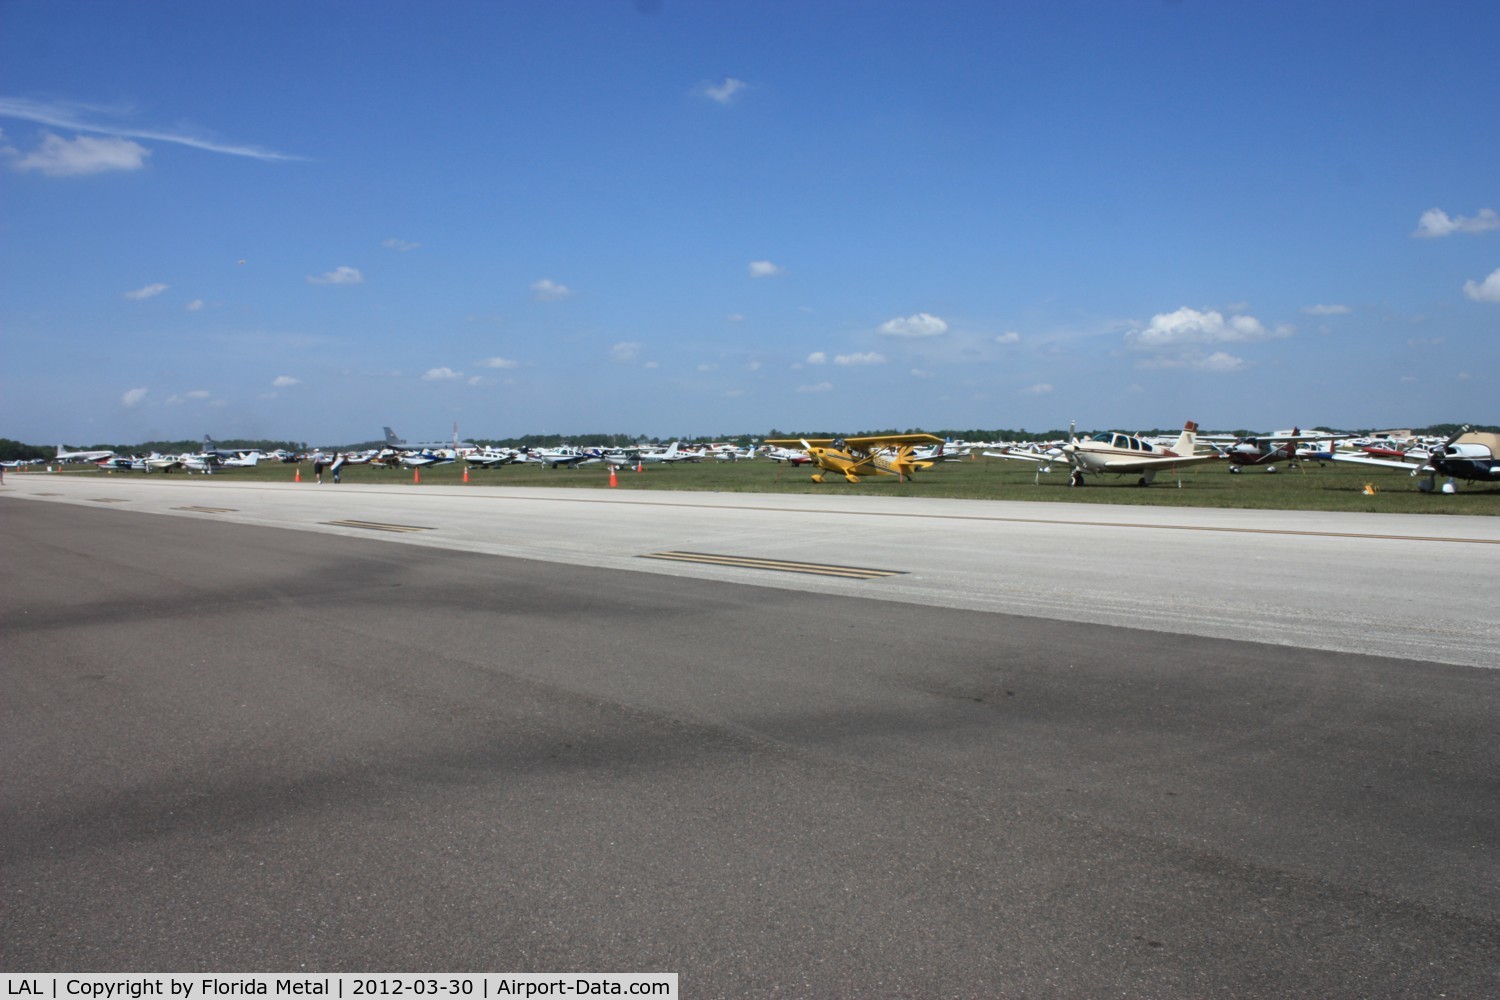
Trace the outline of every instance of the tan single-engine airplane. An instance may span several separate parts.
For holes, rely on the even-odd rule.
[[[1220,459],[1219,452],[1195,452],[1197,424],[1189,420],[1172,448],[1164,448],[1123,432],[1103,432],[1082,440],[1070,431],[1070,441],[1057,455],[1014,451],[982,453],[987,457],[1023,460],[1040,466],[1039,472],[1048,471],[1053,460],[1065,462],[1070,468],[1070,486],[1083,486],[1085,473],[1102,473],[1139,475],[1138,486],[1149,486],[1158,472]]]
[[[933,467],[935,461],[914,459],[911,454],[917,445],[943,445],[943,439],[929,434],[894,434],[844,438],[766,440],[765,444],[774,447],[800,447],[821,470],[811,477],[814,482],[823,483],[827,472],[841,473],[851,484],[861,482],[860,477],[874,474],[895,476],[902,482],[919,470]]]

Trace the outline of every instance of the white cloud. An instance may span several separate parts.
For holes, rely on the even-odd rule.
[[[934,372],[917,368],[913,368],[910,372],[912,376],[919,378],[930,378],[935,377],[936,373]]]
[[[785,269],[768,260],[759,260],[748,263],[748,273],[751,278],[764,278],[778,276],[785,273]]]
[[[833,387],[831,382],[823,382],[811,385],[805,385],[797,387],[796,391],[800,393],[812,393],[832,391]]]
[[[812,352],[807,358],[805,363],[809,364],[818,365],[826,364],[828,359],[826,352]]]
[[[514,369],[520,366],[518,362],[498,356],[494,356],[477,362],[478,366],[482,367],[498,369]]]
[[[309,276],[305,279],[309,284],[320,285],[347,285],[360,284],[364,280],[362,274],[358,269],[348,266],[341,266],[320,276]]]
[[[887,359],[883,355],[873,352],[866,352],[835,356],[833,360],[834,364],[845,366],[871,365],[886,363]]]
[[[893,336],[910,337],[928,337],[941,335],[949,329],[948,324],[940,318],[924,312],[907,317],[899,317],[888,321],[879,328],[880,333]]]
[[[613,360],[618,363],[630,363],[638,358],[642,347],[641,342],[620,342],[610,347],[610,354]]]
[[[756,371],[760,370],[762,366],[762,362],[758,360],[753,360],[746,365],[746,371]]]
[[[160,294],[170,287],[162,283],[154,283],[136,290],[124,293],[125,298],[133,300],[142,300],[151,298]]]
[[[1248,364],[1244,359],[1222,352],[1205,355],[1200,351],[1181,355],[1156,357],[1139,362],[1136,367],[1144,369],[1184,369],[1217,373],[1226,373],[1240,370]]]
[[[656,369],[660,367],[660,363],[656,361],[649,361],[644,363],[642,367],[646,369]]]
[[[558,301],[571,297],[576,294],[573,290],[566,286],[548,279],[541,279],[531,284],[530,288],[536,301]]]
[[[1477,283],[1471,279],[1464,284],[1464,292],[1471,299],[1477,301],[1500,302],[1500,268],[1492,272],[1481,282]]]
[[[79,136],[70,140],[45,132],[41,145],[34,151],[14,161],[15,169],[23,171],[35,170],[49,176],[82,176],[114,170],[137,170],[142,168],[151,151],[131,140],[114,137]]]
[[[1040,395],[1050,393],[1054,390],[1053,385],[1045,383],[1038,383],[1021,390],[1023,394]]]
[[[731,77],[726,77],[721,84],[714,84],[704,83],[699,90],[700,94],[722,105],[729,105],[738,93],[745,89],[747,85],[744,81]]]
[[[143,402],[147,395],[149,390],[144,387],[128,389],[121,397],[121,403],[126,407],[134,407]]]
[[[165,405],[179,405],[191,400],[199,400],[208,399],[212,394],[206,390],[193,390],[182,394],[174,394],[165,400]]]
[[[485,383],[485,379],[481,376],[476,375],[468,379],[466,384],[472,386],[477,386]]]
[[[733,313],[726,317],[727,321],[733,323],[742,323],[745,319],[744,314],[738,313]]]
[[[1345,305],[1335,304],[1319,304],[1305,307],[1300,310],[1305,314],[1319,316],[1343,315],[1351,312],[1351,308]]]
[[[695,367],[698,372],[707,373],[717,370],[720,366],[716,363],[702,363]]]
[[[462,377],[462,373],[453,370],[447,367],[436,367],[430,369],[420,377],[425,381],[434,381],[458,379]]]
[[[1473,218],[1459,217],[1451,217],[1443,210],[1435,208],[1423,213],[1419,220],[1418,228],[1410,235],[1419,238],[1440,238],[1456,233],[1476,234],[1500,228],[1500,214],[1489,208],[1481,209]]]
[[[272,380],[272,386],[278,388],[286,388],[302,384],[302,380],[298,378],[286,375],[281,375]]]
[[[1001,344],[1013,344],[1018,343],[1021,339],[1020,333],[1013,331],[1008,331],[994,337],[995,342]]]
[[[1125,335],[1126,343],[1133,348],[1149,350],[1176,350],[1188,345],[1228,342],[1251,342],[1290,336],[1294,331],[1291,326],[1281,325],[1269,329],[1253,316],[1235,315],[1226,320],[1222,314],[1213,310],[1201,312],[1184,306],[1174,312],[1154,316],[1144,329],[1133,329]]]
[[[193,312],[200,311],[204,308],[205,304],[204,300],[200,299],[194,299],[184,306],[185,311]]]
[[[420,248],[422,244],[417,242],[408,242],[394,238],[390,238],[383,241],[381,245],[386,248],[405,252]]]

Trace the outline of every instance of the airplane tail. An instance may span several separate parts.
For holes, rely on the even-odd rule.
[[[678,456],[678,441],[673,441],[663,456],[669,460]]]
[[[1192,421],[1187,421],[1184,429],[1171,450],[1178,456],[1185,456],[1192,455],[1195,449],[1198,425]]]
[[[392,447],[399,447],[404,446],[406,442],[397,436],[391,427],[387,426],[383,428],[386,445]]]

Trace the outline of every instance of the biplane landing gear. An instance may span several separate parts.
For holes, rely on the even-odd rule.
[[[820,484],[824,482],[824,477],[822,473],[818,473],[811,476],[811,480],[816,483]]]

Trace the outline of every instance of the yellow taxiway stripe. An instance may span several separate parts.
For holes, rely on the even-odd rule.
[[[371,530],[405,533],[428,531],[434,529],[429,527],[393,524],[355,520],[335,520],[321,523],[332,526],[349,527]]]
[[[905,574],[901,571],[800,562],[731,555],[678,551],[668,551],[645,554],[639,557],[700,564],[828,576],[840,578],[865,580],[878,579]]]

